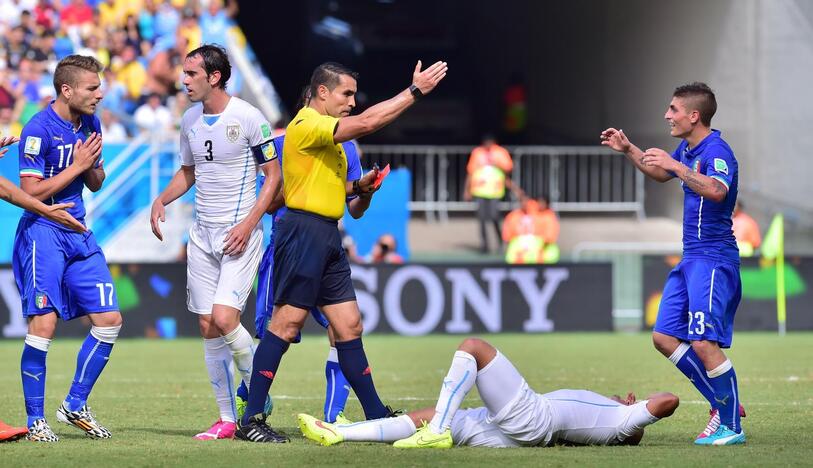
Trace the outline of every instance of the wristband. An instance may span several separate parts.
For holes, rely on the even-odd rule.
[[[410,85],[409,90],[413,97],[417,100],[425,95],[423,93],[415,84],[411,84],[413,85]]]

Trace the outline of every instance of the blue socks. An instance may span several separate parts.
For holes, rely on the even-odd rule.
[[[741,426],[739,408],[739,394],[736,375],[731,362],[728,359],[716,368],[707,372],[711,385],[714,389],[715,408],[719,411],[720,422],[735,432],[741,432]]]
[[[236,396],[242,399],[247,401],[248,399],[249,391],[248,393],[248,388],[245,383],[245,382],[241,380],[241,382],[236,392]]]
[[[715,393],[709,378],[707,376],[705,368],[699,357],[688,342],[681,342],[678,347],[668,359],[692,382],[697,389],[706,399],[713,409],[717,407],[713,397]]]
[[[264,412],[265,401],[276,374],[282,357],[289,347],[289,343],[280,338],[267,329],[254,354],[252,372],[246,410],[241,423],[246,424],[251,417]]]
[[[31,427],[35,420],[44,418],[44,407],[46,364],[47,353],[51,340],[28,334],[26,338],[21,358],[21,375],[27,418],[27,427]]]
[[[99,340],[96,336],[96,326],[84,340],[77,357],[77,365],[73,382],[65,401],[67,409],[71,411],[77,411],[84,406],[93,387],[107,363],[113,347],[113,343]]]
[[[325,421],[331,423],[335,422],[337,415],[343,411],[347,400],[349,396],[350,386],[342,371],[338,361],[338,353],[336,348],[331,347],[325,366],[326,386],[326,393],[324,407],[324,413]]]
[[[369,365],[363,347],[361,337],[353,340],[335,343],[337,351],[339,364],[345,377],[349,382],[356,395],[359,399],[364,411],[366,419],[378,419],[388,416],[389,411],[383,404],[379,398],[374,386]]]

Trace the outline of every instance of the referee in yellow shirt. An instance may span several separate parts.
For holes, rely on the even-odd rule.
[[[334,329],[340,367],[360,401],[367,419],[386,417],[393,412],[381,402],[376,392],[362,342],[362,323],[351,279],[351,271],[341,243],[337,222],[343,215],[346,196],[352,194],[369,196],[375,189],[373,185],[378,173],[377,168],[356,181],[346,181],[346,158],[340,143],[373,133],[391,122],[420,98],[432,91],[447,73],[447,63],[439,61],[422,71],[419,60],[412,75],[412,84],[392,98],[374,105],[357,116],[351,116],[357,90],[357,74],[341,64],[330,62],[318,66],[313,72],[310,83],[311,100],[293,119],[287,128],[283,151],[284,196],[289,211],[274,229],[274,310],[267,329],[255,353],[247,407],[235,436],[253,442],[285,442],[288,438],[280,437],[266,424],[263,406],[283,355],[302,327],[310,309],[318,305]]]

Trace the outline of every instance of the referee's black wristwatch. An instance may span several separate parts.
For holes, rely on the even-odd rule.
[[[413,97],[417,100],[424,96],[422,92],[415,84],[411,84],[409,88],[408,88]]]

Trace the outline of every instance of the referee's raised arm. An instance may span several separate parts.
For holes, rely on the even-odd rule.
[[[337,144],[364,136],[374,132],[390,123],[421,97],[431,92],[446,75],[448,68],[447,62],[439,61],[421,71],[422,62],[419,60],[416,65],[410,86],[388,100],[378,103],[356,116],[345,117],[340,120],[334,132],[334,140]]]

